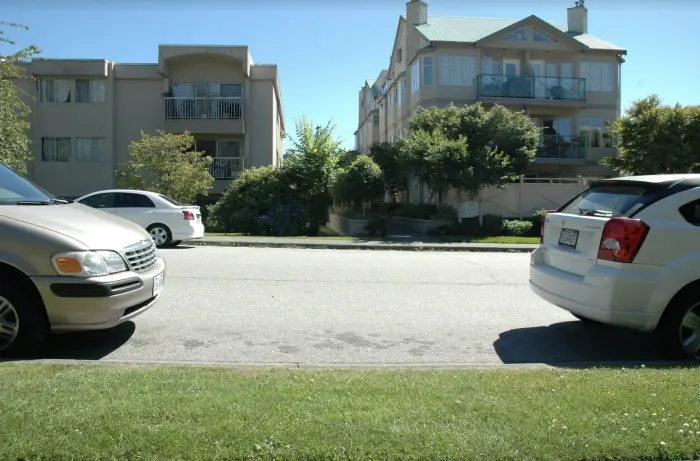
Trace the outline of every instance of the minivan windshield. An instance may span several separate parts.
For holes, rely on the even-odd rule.
[[[41,204],[64,203],[64,201],[55,199],[56,197],[37,186],[5,165],[0,162],[0,205],[24,205]]]

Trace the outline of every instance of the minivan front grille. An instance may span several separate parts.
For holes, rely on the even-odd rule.
[[[155,265],[156,261],[156,248],[151,239],[147,240],[144,240],[136,244],[126,248],[124,252],[131,270],[138,273],[147,271]]]

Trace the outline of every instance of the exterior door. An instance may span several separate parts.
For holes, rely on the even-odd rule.
[[[516,59],[503,59],[503,71],[506,76],[520,76],[521,72],[520,65],[520,60]]]
[[[534,78],[534,90],[535,98],[545,98],[547,93],[546,80],[546,66],[545,61],[541,60],[534,60],[530,62]]]

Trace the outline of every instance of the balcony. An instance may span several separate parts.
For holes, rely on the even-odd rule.
[[[209,172],[212,177],[217,180],[230,180],[234,179],[243,171],[244,165],[244,157],[214,157],[212,162],[209,167]]]
[[[477,75],[477,97],[481,98],[525,99],[547,102],[552,101],[581,102],[586,101],[586,90],[585,79],[579,78],[551,77],[521,76],[488,74]]]
[[[586,139],[581,136],[547,135],[543,135],[541,139],[541,146],[538,147],[536,154],[536,160],[585,160],[586,156]]]
[[[240,134],[244,133],[243,110],[243,100],[239,97],[165,97],[165,108],[166,130],[172,132],[178,132],[189,131],[193,133],[235,133]]]

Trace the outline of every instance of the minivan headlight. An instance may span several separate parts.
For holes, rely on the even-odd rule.
[[[53,256],[51,261],[58,274],[63,276],[84,277],[97,277],[125,271],[129,268],[121,255],[113,251],[78,251],[76,252],[61,253]]]

